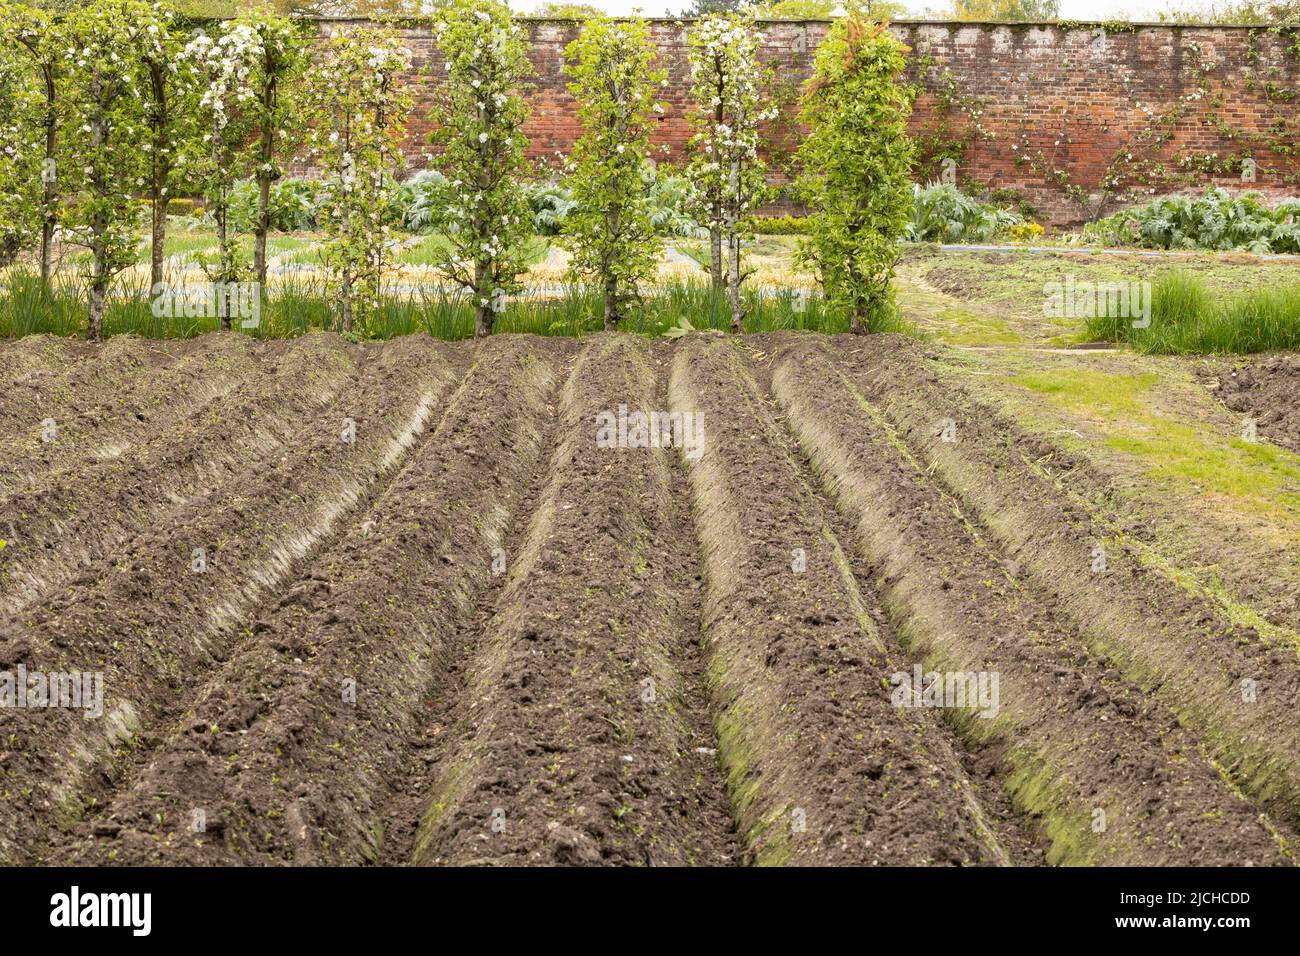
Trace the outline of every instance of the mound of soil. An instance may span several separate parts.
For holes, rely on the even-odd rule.
[[[1047,859],[1050,863],[1131,863],[1192,864],[1208,856],[1240,865],[1281,862],[1277,844],[1249,807],[1235,800],[1210,762],[1198,759],[1196,738],[1177,725],[1174,716],[1087,647],[1087,639],[1056,611],[1056,602],[1030,579],[965,507],[958,488],[949,494],[917,458],[927,450],[891,430],[882,412],[853,383],[855,366],[867,387],[878,374],[866,363],[824,361],[820,341],[778,350],[773,390],[846,511],[855,518],[863,550],[876,563],[886,604],[916,653],[937,670],[968,672],[984,669],[1000,677],[1000,712],[987,722],[977,719],[959,727],[976,739],[1001,745],[1005,782],[1022,806],[1040,816],[1051,843]]]
[[[982,297],[983,285],[979,279],[962,270],[940,267],[929,270],[925,275],[925,282],[936,290],[959,299],[976,299]]]
[[[726,864],[1281,863],[1300,832],[1300,668],[1295,658],[1147,564],[1092,513],[1090,472],[995,409],[933,350],[906,338],[784,335],[659,340],[617,334],[571,340],[514,335],[448,345],[418,335],[376,346],[317,336],[279,344],[222,334],[184,345],[127,340],[76,348],[39,340],[2,346],[0,428],[0,470],[0,538],[0,672],[98,673],[103,715],[43,703],[0,706],[0,863],[721,865]],[[896,698],[890,677],[915,665],[1001,675],[1000,718],[927,710]],[[1291,360],[1267,360],[1222,374],[1224,398],[1258,411],[1263,434],[1295,442]],[[599,444],[600,414],[618,409],[702,415],[702,456],[660,443]],[[58,442],[31,455],[36,415],[65,423]]]
[[[634,409],[654,407],[656,379],[643,342],[609,337],[586,348],[561,392],[549,469],[506,581],[481,632],[470,643],[459,709],[451,715],[455,738],[438,764],[432,791],[438,796],[422,824],[419,862],[461,864],[510,862],[643,865],[720,865],[736,858],[726,797],[712,751],[708,718],[688,669],[698,605],[688,524],[674,502],[670,450],[596,447],[595,416],[624,402]]]
[[[1174,578],[1151,572],[1132,542],[1116,538],[1093,515],[1081,485],[1088,472],[1044,437],[1026,433],[1016,420],[981,402],[942,366],[941,354],[900,336],[879,336],[870,351],[844,345],[841,364],[863,392],[896,425],[898,437],[990,531],[1001,547],[1054,607],[1086,639],[1088,648],[1117,666],[1127,680],[1159,698],[1241,788],[1287,825],[1300,827],[1300,743],[1292,717],[1300,697],[1300,669],[1292,648],[1270,646],[1254,627],[1237,620]],[[1267,685],[1267,695],[1248,690]]]
[[[1202,379],[1217,395],[1226,407],[1253,420],[1259,433],[1277,444],[1294,451],[1300,451],[1300,383],[1300,357],[1279,354],[1236,367],[1224,365],[1205,373]]]

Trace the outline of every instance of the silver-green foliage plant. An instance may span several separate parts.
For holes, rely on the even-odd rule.
[[[525,189],[536,232],[546,236],[555,236],[562,232],[568,217],[576,205],[573,199],[571,190],[560,184],[548,182],[529,183]]]
[[[914,202],[907,233],[908,241],[945,243],[968,242],[982,242],[1008,235],[1012,229],[1026,224],[1025,218],[1012,210],[982,202],[960,191],[957,186],[949,183],[934,183],[924,186],[916,185],[913,190]]]
[[[604,328],[614,329],[640,298],[638,285],[653,274],[661,241],[651,219],[647,174],[654,115],[663,109],[655,100],[656,87],[666,83],[666,74],[655,67],[655,52],[644,20],[617,21],[599,16],[585,22],[581,35],[566,49],[565,62],[583,131],[573,150],[570,167],[574,208],[567,216],[564,240],[572,253],[571,272],[576,279],[597,282],[604,295]]]
[[[475,336],[489,335],[507,296],[521,291],[520,275],[528,268],[527,245],[534,229],[527,195],[521,182],[527,143],[522,128],[529,115],[523,96],[532,74],[526,37],[505,3],[498,0],[452,0],[439,8],[434,21],[434,34],[444,61],[445,78],[434,99],[435,131],[430,138],[437,151],[439,170],[446,179],[446,198],[441,210],[449,249],[436,268],[451,282],[470,295],[475,306]]]
[[[801,118],[810,130],[797,155],[802,169],[796,188],[811,210],[810,234],[800,242],[798,260],[819,272],[828,309],[847,318],[853,331],[868,332],[872,321],[889,315],[893,308],[891,282],[899,253],[899,241],[907,231],[912,202],[911,169],[913,150],[906,128],[911,102],[899,79],[904,67],[904,46],[884,26],[853,15],[835,21],[816,54],[814,73],[806,85]]]
[[[269,229],[283,232],[310,231],[317,228],[318,183],[312,178],[286,177],[273,184],[269,191],[266,215]],[[251,178],[238,182],[230,194],[229,221],[238,232],[251,233],[259,220],[260,187],[257,179]]]
[[[440,171],[428,169],[417,172],[400,186],[401,224],[405,230],[415,233],[428,233],[441,230],[445,227],[447,205],[450,200],[447,178]]]
[[[1102,243],[1164,249],[1200,249],[1226,251],[1232,250],[1259,253],[1300,253],[1300,199],[1285,199],[1270,208],[1259,193],[1230,194],[1221,188],[1211,188],[1199,196],[1167,196],[1088,225],[1084,232],[1086,239]]]

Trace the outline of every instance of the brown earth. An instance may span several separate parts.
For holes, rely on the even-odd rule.
[[[882,690],[881,677],[907,669],[896,647],[890,647],[868,613],[862,582],[854,575],[821,501],[736,346],[727,340],[709,339],[676,349],[671,390],[673,410],[703,412],[711,445],[690,468],[697,524],[703,545],[707,600],[704,627],[724,764],[736,795],[741,826],[759,861],[806,863],[966,864],[1008,862],[1008,854],[945,735],[924,710],[897,710]]]
[[[978,746],[999,749],[1010,790],[1020,808],[1049,820],[1049,862],[1186,863],[1207,859],[1249,865],[1276,859],[1280,847],[1244,801],[1233,799],[1214,768],[1197,754],[1197,739],[1178,726],[1174,716],[1087,648],[1083,635],[1054,609],[1055,601],[994,544],[978,516],[965,514],[961,501],[935,482],[852,378],[856,358],[836,364],[815,340],[777,349],[773,389],[836,498],[857,518],[860,544],[875,563],[887,605],[907,634],[913,650],[937,670],[990,670],[1000,675],[1000,713],[996,719],[967,721],[960,729]]]
[[[958,299],[969,300],[980,299],[983,292],[983,286],[978,279],[956,269],[939,267],[929,270],[924,277],[926,284],[938,291]]]
[[[451,716],[452,736],[431,780],[433,803],[422,822],[415,859],[428,863],[496,863],[723,864],[737,857],[721,777],[709,749],[713,741],[697,682],[679,664],[692,656],[698,625],[689,525],[672,498],[672,462],[664,453],[641,459],[629,450],[593,448],[593,423],[598,412],[625,403],[634,408],[656,407],[656,375],[646,342],[635,338],[605,338],[586,345],[560,392],[550,466],[508,578],[483,631],[469,649],[459,710]]]
[[[163,432],[207,404],[219,400],[246,379],[265,370],[265,363],[285,347],[253,353],[249,339],[208,335],[192,340],[165,343],[119,336],[97,351],[85,343],[67,343],[44,335],[21,340],[7,349],[5,372],[10,375],[0,396],[0,494],[7,495],[31,486],[38,477],[54,471],[118,458],[134,445]]]
[[[1295,650],[1271,646],[1118,547],[1047,467],[1041,440],[934,370],[936,351],[899,337],[691,336],[674,343],[610,334],[575,340],[501,336],[482,343],[439,344],[422,336],[362,347],[327,336],[269,345],[227,333],[180,345],[120,339],[98,348],[39,338],[1,345],[0,454],[17,480],[0,488],[0,671],[102,674],[103,716],[64,707],[0,709],[0,861],[193,864],[1286,864],[1300,823],[1300,749],[1291,719],[1300,691]],[[700,455],[669,447],[597,447],[597,415],[620,409],[702,415]],[[997,678],[997,703],[934,699],[933,674]],[[66,423],[55,444],[39,441],[44,417]],[[899,686],[916,664],[926,672],[921,687]],[[1104,572],[1094,571],[1096,542],[1107,542]],[[1242,698],[1242,678],[1257,682],[1259,697]]]
[[[1224,776],[1270,811],[1275,825],[1300,826],[1300,737],[1291,716],[1300,702],[1300,667],[1295,648],[1274,643],[1209,600],[1143,563],[1135,543],[1113,534],[1080,500],[1078,484],[1089,480],[1089,474],[1041,436],[1024,433],[1013,420],[980,400],[952,376],[941,375],[937,364],[911,341],[886,335],[874,349],[841,352],[841,369],[896,429],[897,438],[913,450],[921,465],[977,517],[1003,552],[1086,642],[1087,648],[1115,665],[1128,681],[1165,703],[1184,727],[1192,731]],[[951,426],[951,440],[945,440],[943,425]]]
[[[1230,410],[1237,412],[1253,421],[1259,433],[1276,443],[1293,451],[1300,451],[1300,370],[1300,357],[1284,354],[1253,360],[1243,364],[1220,362],[1203,372],[1202,380]]]
[[[43,479],[4,498],[8,519],[1,524],[7,545],[0,555],[0,609],[16,612],[110,551],[140,528],[156,525],[207,497],[219,495],[228,481],[241,479],[295,438],[303,421],[329,402],[344,386],[353,364],[337,336],[313,335],[227,395],[210,394],[191,416],[176,414],[181,427],[173,429],[159,421],[151,431],[152,439],[131,446],[117,428],[102,429],[84,444],[97,443],[106,429],[124,440],[111,457],[96,453],[65,469],[41,472]],[[192,367],[160,380],[186,390],[192,387]],[[206,363],[216,357],[199,354],[195,361]],[[146,378],[152,392],[161,378]],[[112,386],[100,386],[91,394],[97,394]]]

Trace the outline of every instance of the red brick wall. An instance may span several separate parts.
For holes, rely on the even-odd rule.
[[[1296,36],[1246,28],[1141,25],[1110,32],[1097,25],[1013,25],[906,22],[891,27],[911,49],[909,75],[921,87],[911,123],[923,153],[918,176],[933,179],[945,154],[956,162],[956,176],[964,185],[1004,190],[1029,204],[1044,224],[1073,224],[1132,200],[1136,195],[1196,188],[1212,182],[1242,188],[1238,157],[1252,152],[1258,165],[1254,187],[1269,194],[1300,194],[1298,144],[1300,65]],[[537,77],[528,132],[534,157],[545,160],[567,151],[579,131],[561,67],[564,49],[581,27],[577,21],[527,20]],[[650,27],[670,79],[655,141],[669,161],[682,160],[688,138],[689,82],[685,56],[687,22],[656,19]],[[828,24],[821,22],[764,23],[763,57],[777,70],[776,94],[790,106]],[[426,89],[443,75],[440,59],[426,29],[411,22],[401,29],[420,70],[410,81]],[[427,165],[427,119],[417,105],[407,151],[415,168]],[[774,165],[780,165],[799,135],[792,125],[779,120],[767,133]],[[323,33],[348,21],[321,21]]]

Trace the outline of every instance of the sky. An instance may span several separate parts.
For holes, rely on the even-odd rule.
[[[1093,20],[1104,20],[1122,15],[1127,18],[1141,20],[1154,20],[1158,12],[1183,6],[1195,6],[1199,4],[1180,4],[1178,0],[1062,0],[1062,19]],[[691,5],[690,0],[583,0],[612,14],[627,14],[636,9],[646,16],[675,16]],[[912,11],[919,15],[929,8],[942,8],[948,5],[944,0],[904,0]],[[511,6],[519,12],[529,12],[539,5],[542,0],[510,0]]]

